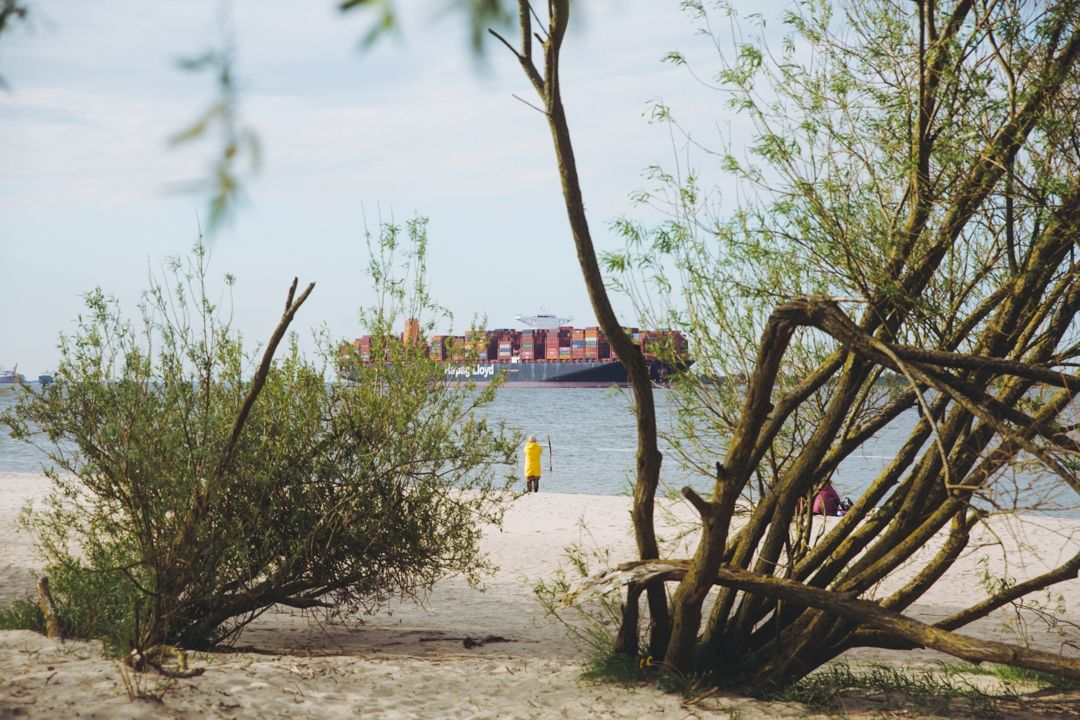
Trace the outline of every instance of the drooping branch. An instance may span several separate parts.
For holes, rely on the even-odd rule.
[[[1018,417],[1018,412],[996,403],[978,387],[947,375],[934,372],[923,365],[983,370],[1021,378],[1067,389],[1073,392],[1080,391],[1080,377],[1034,366],[1028,363],[998,358],[929,350],[887,343],[867,334],[857,326],[832,302],[826,299],[800,298],[777,310],[802,323],[823,330],[854,351],[892,369],[912,374],[915,379],[949,395],[966,410],[991,426],[1005,439],[1014,441],[1038,458],[1080,493],[1080,483],[1072,473],[1062,467],[1023,434],[1017,433],[1006,426],[1002,418],[1011,418],[1069,450],[1076,451],[1075,441],[1027,416]],[[900,364],[900,358],[912,359],[912,363]]]
[[[975,605],[941,621],[935,625],[946,630],[952,630],[966,625],[974,620],[985,616],[991,612],[1030,593],[1039,591],[1065,581],[1080,578],[1080,551],[1068,561],[1059,567],[1041,575],[1011,586]]]
[[[802,325],[815,327],[827,333],[844,345],[883,364],[899,369],[881,349],[886,348],[903,361],[954,369],[991,371],[998,374],[1017,376],[1051,386],[1076,389],[1080,387],[1080,377],[1018,361],[989,356],[958,353],[885,342],[871,336],[847,317],[831,299],[806,297],[796,299],[778,308],[777,312]]]

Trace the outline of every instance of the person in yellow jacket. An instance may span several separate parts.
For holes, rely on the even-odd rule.
[[[526,479],[527,492],[538,492],[541,473],[541,463],[542,447],[537,441],[535,435],[530,435],[524,449],[525,464],[524,465],[524,472]]]

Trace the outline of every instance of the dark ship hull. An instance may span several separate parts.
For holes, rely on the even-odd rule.
[[[471,382],[481,385],[489,384],[497,375],[502,376],[506,383],[515,387],[547,387],[598,388],[616,385],[625,387],[629,385],[629,380],[625,367],[617,360],[579,360],[553,361],[536,360],[532,361],[508,362],[481,361],[474,364],[462,365],[448,365],[446,369],[447,379],[456,382]],[[656,359],[646,359],[653,383],[664,385],[675,370]]]

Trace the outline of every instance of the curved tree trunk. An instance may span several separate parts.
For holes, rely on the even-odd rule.
[[[593,244],[583,201],[569,129],[561,97],[559,67],[560,51],[569,20],[569,3],[565,0],[548,0],[549,23],[541,46],[544,56],[542,76],[533,62],[532,50],[534,41],[528,0],[519,0],[519,19],[521,24],[520,49],[514,49],[512,45],[492,31],[517,57],[543,103],[544,111],[550,130],[568,218],[582,274],[595,315],[614,352],[627,371],[635,400],[637,433],[636,474],[632,512],[635,537],[640,559],[656,559],[659,555],[654,523],[654,503],[662,459],[658,446],[651,378],[640,347],[634,344],[619,322],[611,306]],[[647,585],[648,607],[653,628],[649,643],[652,656],[661,658],[667,643],[669,620],[666,594],[662,582]],[[617,651],[626,654],[637,654],[639,638],[629,629],[638,627],[637,602],[628,600],[625,606],[624,631],[620,633]]]

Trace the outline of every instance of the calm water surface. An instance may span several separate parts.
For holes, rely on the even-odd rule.
[[[542,490],[554,492],[613,495],[623,493],[634,473],[636,442],[636,428],[630,408],[630,396],[612,389],[538,388],[502,388],[494,405],[487,408],[487,417],[493,421],[503,421],[523,438],[534,433],[544,448]],[[4,428],[0,433],[0,472],[39,473],[48,459],[33,446],[11,439]],[[3,387],[0,391],[0,413],[12,406],[20,389]],[[666,391],[659,391],[657,397],[660,422],[666,423],[668,418]],[[686,473],[677,473],[680,486],[693,479]],[[506,470],[520,475],[520,469],[516,466]],[[699,481],[696,485],[708,488],[708,481]]]
[[[541,491],[581,494],[614,495],[626,493],[631,485],[635,464],[636,433],[629,392],[613,389],[547,388],[504,388],[486,414],[492,421],[504,421],[523,438],[534,433],[544,448]],[[840,495],[856,497],[885,466],[904,442],[917,417],[913,410],[900,417],[840,466],[833,481]],[[4,430],[0,430],[0,472],[40,473],[47,459],[34,447],[11,439]],[[662,441],[661,448],[665,455],[661,476],[663,485],[676,489],[688,484],[703,492],[711,492],[712,479],[679,467],[674,456]],[[1047,496],[1058,514],[1076,515],[1076,498],[1060,480],[1053,480],[1042,487],[1055,488]],[[658,424],[661,429],[670,427],[671,403],[669,391],[656,390]],[[0,413],[12,405],[18,389],[0,387]],[[704,466],[709,466],[723,455],[718,447],[713,457],[702,458]],[[1034,478],[1020,477],[1020,484],[1030,484]],[[520,476],[520,465],[506,470]]]

